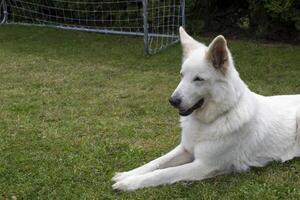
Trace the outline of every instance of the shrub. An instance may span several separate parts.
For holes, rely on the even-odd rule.
[[[300,0],[251,0],[243,1],[233,0],[229,1],[215,0],[187,0],[186,2],[187,24],[189,29],[194,33],[215,32],[226,34],[237,35],[246,33],[257,38],[276,40],[283,40],[300,41]]]

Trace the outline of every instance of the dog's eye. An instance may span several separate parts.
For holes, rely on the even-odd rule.
[[[195,77],[193,81],[204,81],[204,79],[199,77]]]

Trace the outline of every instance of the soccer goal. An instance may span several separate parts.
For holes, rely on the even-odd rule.
[[[178,28],[185,25],[185,0],[0,0],[0,24],[15,24],[34,25],[52,27],[75,30],[124,35],[139,36],[144,39],[144,50],[146,54],[153,54],[161,50],[170,45],[179,41],[178,32]]]

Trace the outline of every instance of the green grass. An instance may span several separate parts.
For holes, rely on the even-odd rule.
[[[247,173],[222,176],[199,182],[183,182],[172,185],[139,190],[131,193],[119,193],[111,190],[111,178],[115,172],[129,170],[155,158],[175,147],[180,140],[180,132],[177,112],[169,106],[167,99],[179,81],[179,72],[181,57],[181,49],[178,44],[157,55],[149,57],[144,56],[141,38],[124,37],[41,28],[10,26],[1,26],[0,31],[0,200],[15,196],[19,199],[213,199],[300,199],[300,160],[296,159],[283,164],[274,162],[267,167],[253,169]],[[253,91],[267,95],[300,93],[300,47],[281,44],[260,44],[255,42],[233,41],[229,40],[229,45],[241,76]],[[207,43],[209,38],[201,38]]]

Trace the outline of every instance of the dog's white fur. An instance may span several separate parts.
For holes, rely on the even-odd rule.
[[[270,161],[275,160],[284,162],[300,155],[300,95],[286,96],[277,96],[265,97],[250,91],[246,85],[240,78],[235,68],[230,52],[227,47],[226,41],[223,36],[216,37],[208,47],[196,41],[185,32],[183,28],[180,28],[180,37],[183,48],[183,62],[181,72],[184,76],[173,94],[182,97],[181,109],[187,109],[191,107],[201,98],[205,99],[203,106],[197,109],[191,114],[180,119],[182,131],[181,143],[173,150],[167,154],[131,171],[116,174],[113,178],[114,183],[113,188],[118,190],[127,191],[135,190],[140,188],[174,183],[178,181],[189,180],[200,180],[233,171],[245,171],[252,166],[259,167],[266,165]],[[200,76],[204,81],[193,82],[194,76]]]

